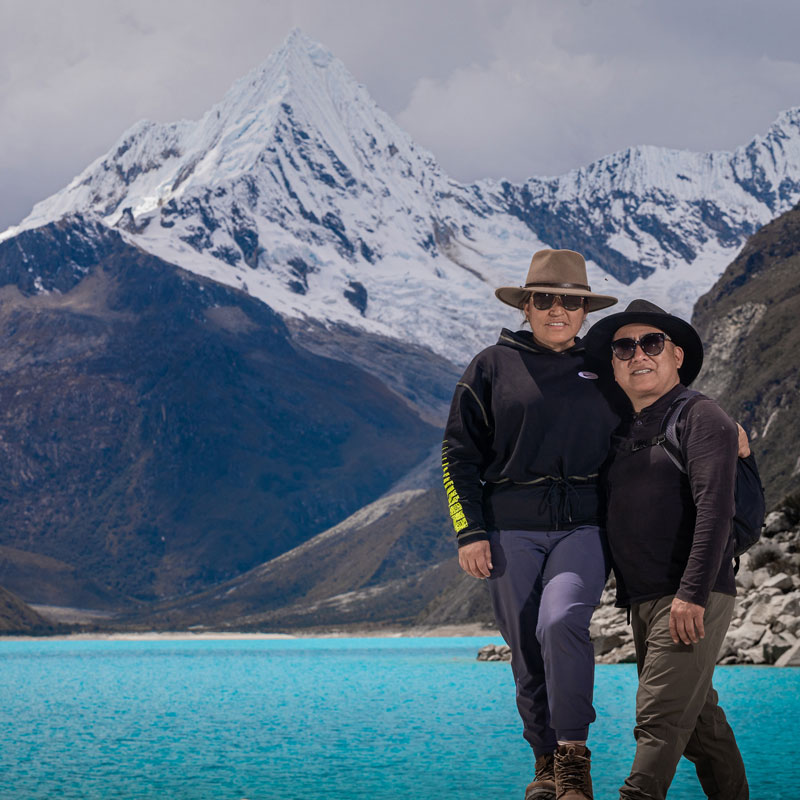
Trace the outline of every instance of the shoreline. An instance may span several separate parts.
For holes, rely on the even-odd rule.
[[[459,637],[482,638],[500,638],[499,631],[474,624],[421,627],[374,629],[357,629],[301,630],[285,632],[189,631],[129,631],[83,632],[37,636],[15,635],[3,636],[0,641],[31,641],[36,640],[59,641],[222,641],[327,639],[356,638],[454,638]]]

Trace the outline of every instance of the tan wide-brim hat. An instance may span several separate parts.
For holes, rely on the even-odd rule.
[[[549,249],[536,252],[533,256],[524,287],[501,287],[495,290],[496,297],[506,304],[521,309],[533,292],[581,296],[587,298],[586,311],[590,312],[611,306],[617,303],[617,298],[592,292],[588,282],[585,260],[581,254],[570,250],[554,250]]]

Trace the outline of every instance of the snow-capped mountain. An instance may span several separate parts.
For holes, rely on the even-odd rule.
[[[280,51],[234,85],[225,97],[197,122],[139,123],[60,192],[37,205],[22,224],[3,233],[0,240],[79,211],[119,230],[129,242],[175,265],[247,291],[287,317],[342,324],[425,346],[459,364],[495,338],[499,325],[518,325],[519,314],[493,299],[494,287],[522,283],[532,251],[544,247],[569,247],[584,252],[590,260],[590,282],[595,289],[627,299],[643,295],[688,318],[695,299],[711,286],[749,234],[800,200],[800,108],[782,113],[768,133],[732,153],[699,154],[648,147],[635,147],[558,178],[531,179],[522,184],[486,180],[467,186],[447,178],[431,154],[418,147],[374,102],[337,59],[299,31],[293,31]]]

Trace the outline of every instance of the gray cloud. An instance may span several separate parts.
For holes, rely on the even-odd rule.
[[[385,108],[459,180],[504,176],[518,180],[536,174],[556,174],[628,145],[642,143],[701,150],[731,148],[764,131],[780,109],[800,104],[800,56],[793,38],[800,25],[800,6],[794,1],[737,2],[682,0],[594,0],[413,0],[404,4],[382,0],[138,0],[70,0],[0,0],[0,230],[20,220],[35,202],[62,187],[91,161],[105,152],[125,129],[141,118],[168,120],[199,117],[234,81],[278,48],[291,28],[297,25],[332,50]]]

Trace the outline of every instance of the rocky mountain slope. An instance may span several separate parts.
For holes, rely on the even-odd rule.
[[[256,629],[262,630],[381,624],[411,625],[419,612],[439,594],[443,583],[454,577],[453,546],[437,489],[397,492],[368,505],[339,524],[294,549],[200,595],[160,605],[143,618],[147,627],[181,628],[202,626],[211,628]]]
[[[80,217],[71,217],[0,243],[0,496],[3,505],[2,578],[29,602],[113,607],[180,594],[232,577],[302,542],[377,497],[424,456],[438,435],[400,397],[361,369],[296,347],[285,324],[266,305],[242,292],[169,265],[125,242],[118,233]],[[67,578],[54,590],[54,572]]]
[[[762,228],[752,237],[709,292],[697,301],[693,321],[707,346],[704,367],[697,381],[697,387],[715,397],[749,431],[765,487],[769,508],[800,488],[800,372],[797,365],[797,354],[800,350],[800,239],[800,205]]]
[[[45,635],[55,633],[59,627],[48,622],[13,593],[0,586],[0,635]]]
[[[116,616],[106,623],[99,621],[96,626],[117,629],[268,630],[337,630],[473,624],[478,620],[491,625],[492,615],[485,584],[466,576],[457,565],[451,525],[439,479],[439,446],[433,453],[380,498],[302,544],[238,576],[190,596],[173,598]]]

